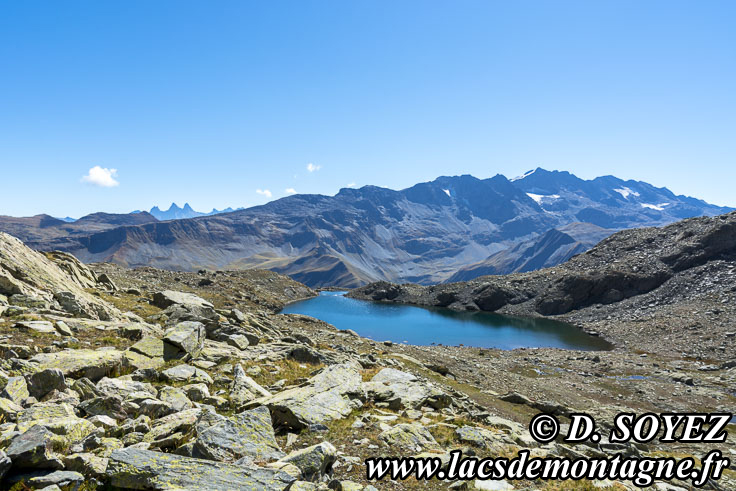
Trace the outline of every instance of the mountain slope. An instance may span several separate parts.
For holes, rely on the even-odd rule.
[[[642,183],[609,177],[585,181],[565,172],[550,172],[538,169],[512,181],[500,175],[485,180],[469,176],[443,177],[398,191],[372,186],[342,190],[335,196],[295,195],[245,210],[211,216],[113,228],[68,238],[64,241],[30,241],[36,249],[61,248],[86,261],[111,261],[126,265],[185,270],[266,267],[292,275],[312,286],[354,286],[378,279],[430,283],[445,281],[463,267],[485,261],[502,250],[507,252],[492,262],[500,270],[521,270],[548,265],[565,259],[591,246],[599,226],[606,229],[599,237],[616,229],[668,224],[682,216],[715,215],[729,210]],[[587,239],[576,238],[572,229],[566,231],[560,228],[581,221],[589,223],[576,227]],[[555,228],[579,243],[555,234],[539,242],[541,236]]]
[[[19,238],[30,247],[42,250],[66,250],[78,247],[78,243],[75,239],[82,236],[87,236],[93,233],[123,226],[133,226],[156,222],[156,218],[145,212],[125,214],[94,213],[71,222],[55,218],[45,214],[28,217],[18,217],[0,216],[0,231],[8,233]]]
[[[611,229],[605,229],[591,224],[577,222],[550,230],[541,236],[496,253],[482,261],[462,268],[445,281],[447,282],[466,281],[484,275],[498,275],[519,272],[525,272],[557,265],[589,249],[601,240],[615,231]]]

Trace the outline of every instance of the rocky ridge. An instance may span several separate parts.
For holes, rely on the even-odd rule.
[[[619,410],[724,408],[735,401],[726,388],[736,382],[734,367],[701,371],[697,362],[657,356],[633,359],[630,351],[590,353],[559,350],[518,350],[511,352],[465,348],[403,346],[369,340],[306,316],[277,314],[286,302],[311,296],[315,292],[287,278],[270,272],[216,272],[180,273],[102,265],[83,270],[69,255],[55,255],[65,267],[1,235],[4,271],[13,272],[11,285],[27,286],[26,293],[0,297],[0,487],[20,489],[288,489],[292,490],[459,489],[561,489],[551,482],[365,481],[364,458],[388,454],[434,456],[446,461],[450,449],[462,449],[466,455],[489,456],[510,455],[527,448],[536,456],[598,456],[616,453],[657,455],[668,447],[639,445],[536,443],[525,429],[530,415],[542,409],[564,417],[583,408],[605,423]],[[80,277],[90,282],[80,290],[110,311],[126,313],[105,319],[82,316],[71,308],[52,303],[54,289],[74,292]],[[632,489],[628,483],[592,482],[575,489]],[[712,489],[736,484],[733,474],[707,486]],[[700,454],[704,449],[696,444],[679,447],[677,452]],[[627,374],[645,372],[652,378],[632,380]],[[678,489],[662,482],[656,489]],[[734,448],[732,436],[723,451]]]
[[[468,175],[437,178],[399,191],[373,186],[341,189],[335,196],[298,194],[232,213],[160,222],[146,213],[152,220],[91,229],[86,233],[76,229],[85,218],[71,224],[47,224],[48,220],[0,218],[0,230],[10,232],[38,250],[60,249],[71,253],[84,262],[112,262],[131,267],[151,266],[156,268],[186,271],[264,268],[284,274],[312,287],[357,287],[376,280],[430,284],[456,279],[467,279],[491,272],[504,274],[556,264],[588,248],[607,233],[626,228],[664,225],[684,218],[725,213],[730,210],[641,182],[607,176],[583,181],[569,173],[537,169],[513,180],[500,175],[483,180]],[[566,235],[544,239],[545,234],[556,229]],[[18,221],[32,222],[20,228]]]

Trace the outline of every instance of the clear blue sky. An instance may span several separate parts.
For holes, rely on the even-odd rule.
[[[275,200],[288,192],[333,194],[348,184],[375,184],[398,189],[442,175],[514,176],[534,167],[567,170],[585,178],[608,174],[645,181],[722,205],[736,206],[736,2],[622,1],[293,1],[26,1],[0,3],[0,214],[78,216],[95,211],[125,212],[187,201],[198,210],[252,205],[268,202],[267,189]],[[93,166],[118,170],[115,175],[94,174],[88,181],[118,185],[105,188],[82,180]]]

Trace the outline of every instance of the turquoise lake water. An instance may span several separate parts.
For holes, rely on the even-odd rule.
[[[583,350],[610,350],[610,344],[600,338],[592,336],[573,326],[552,320],[512,317],[490,313],[470,312],[459,312],[448,309],[429,308],[355,300],[344,296],[344,292],[323,292],[317,297],[287,305],[280,313],[293,313],[309,315],[329,323],[340,329],[352,329],[362,336],[378,341],[424,345],[440,344],[454,346],[462,344],[466,346],[507,349],[541,347],[550,347]]]

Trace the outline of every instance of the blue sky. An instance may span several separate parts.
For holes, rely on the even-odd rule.
[[[125,212],[187,201],[196,209],[250,206],[296,192],[331,194],[348,185],[374,184],[398,189],[442,175],[516,176],[533,167],[567,170],[585,178],[608,174],[645,181],[722,205],[736,205],[736,82],[736,2],[623,1],[569,2],[536,1],[293,1],[128,1],[29,1],[0,3],[0,214],[78,216],[95,211]]]

